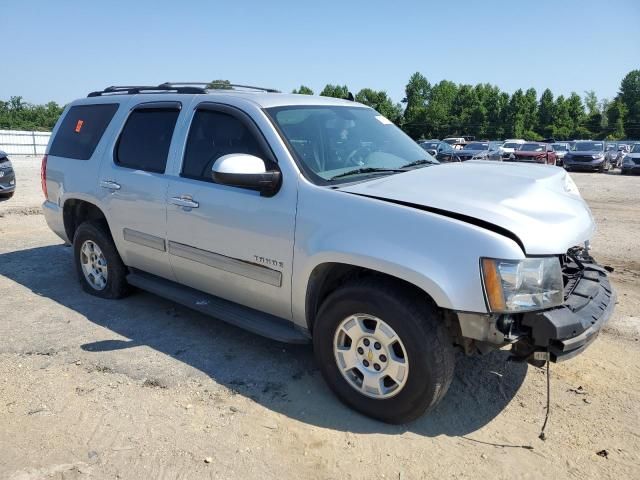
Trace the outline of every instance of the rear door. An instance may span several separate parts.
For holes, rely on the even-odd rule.
[[[166,198],[168,183],[165,171],[181,107],[180,102],[149,102],[138,104],[132,108],[112,149],[105,158],[99,178],[99,188],[102,193],[102,204],[106,208],[112,234],[125,264],[173,280],[173,275],[168,261],[165,236],[166,232]]]
[[[167,198],[167,237],[170,262],[179,282],[214,295],[284,318],[291,318],[291,280],[295,218],[297,198],[297,178],[283,178],[282,188],[272,197],[263,197],[257,191],[213,183],[210,172],[213,163],[224,154],[241,153],[257,156],[264,160],[268,169],[277,168],[276,158],[258,127],[246,113],[234,107],[212,103],[201,103],[193,112],[182,163],[175,176],[171,176]]]

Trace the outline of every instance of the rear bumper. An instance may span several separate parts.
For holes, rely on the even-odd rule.
[[[537,350],[549,351],[551,361],[557,362],[569,359],[584,351],[595,339],[612,314],[616,300],[616,296],[610,284],[606,270],[595,263],[584,263],[584,268],[579,279],[569,286],[569,292],[565,292],[566,299],[563,306],[550,310],[525,314],[522,320],[522,325],[531,329],[531,340]]]
[[[564,161],[564,167],[569,168],[575,170],[594,171],[599,170],[604,167],[604,160],[598,160],[600,161],[588,162]]]
[[[69,244],[70,242],[66,234],[64,226],[64,222],[62,208],[56,204],[47,200],[42,205],[43,212],[47,223],[50,229],[60,237],[65,243]]]

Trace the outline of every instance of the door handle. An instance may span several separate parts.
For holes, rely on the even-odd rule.
[[[176,197],[171,197],[170,202],[174,205],[182,207],[191,208],[199,208],[199,203],[193,200],[191,196],[187,195],[183,195]]]
[[[119,190],[121,189],[121,185],[116,182],[107,180],[108,181],[100,181],[100,186],[103,188],[113,190]]]

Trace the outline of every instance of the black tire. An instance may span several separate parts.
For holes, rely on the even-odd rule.
[[[77,229],[74,236],[73,243],[74,260],[78,277],[84,291],[90,294],[101,298],[110,299],[118,299],[123,297],[129,293],[129,286],[126,281],[126,277],[128,270],[124,264],[116,248],[107,226],[103,223],[91,222],[84,222]],[[80,258],[80,250],[86,240],[91,240],[100,248],[107,262],[107,282],[103,289],[99,290],[92,287],[85,277],[82,268]]]
[[[0,198],[8,200],[9,199],[13,197],[15,192],[11,192],[9,193],[0,193]]]
[[[409,422],[432,410],[445,395],[453,378],[455,363],[455,352],[452,340],[435,306],[422,296],[385,279],[372,277],[346,284],[331,294],[323,303],[318,313],[313,332],[314,354],[324,378],[339,399],[352,408],[366,415],[388,423],[397,424]],[[379,399],[368,397],[358,391],[344,377],[338,367],[335,357],[333,344],[336,330],[343,320],[356,313],[372,315],[384,321],[393,329],[404,344],[409,363],[409,372],[405,385],[394,397]]]

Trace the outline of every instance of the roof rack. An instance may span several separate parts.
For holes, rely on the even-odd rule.
[[[94,97],[106,95],[123,94],[134,94],[160,92],[171,92],[185,94],[200,94],[207,93],[207,89],[193,86],[174,86],[167,84],[162,84],[157,86],[110,86],[101,91],[95,91],[88,94],[88,97]]]
[[[161,92],[170,92],[182,94],[202,94],[207,93],[212,82],[165,82],[156,86],[110,86],[101,91],[90,92],[87,97],[94,97],[107,95],[148,93]],[[242,89],[262,91],[269,93],[282,93],[275,89],[219,82],[219,85],[227,87],[231,89]]]
[[[177,87],[181,88],[191,86],[198,86],[202,88],[208,89],[208,86],[215,84],[225,87],[232,87],[229,89],[243,89],[261,91],[269,93],[281,93],[281,91],[275,89],[262,87],[253,86],[238,84],[228,83],[220,81],[221,82],[166,82],[160,85],[166,87]]]

